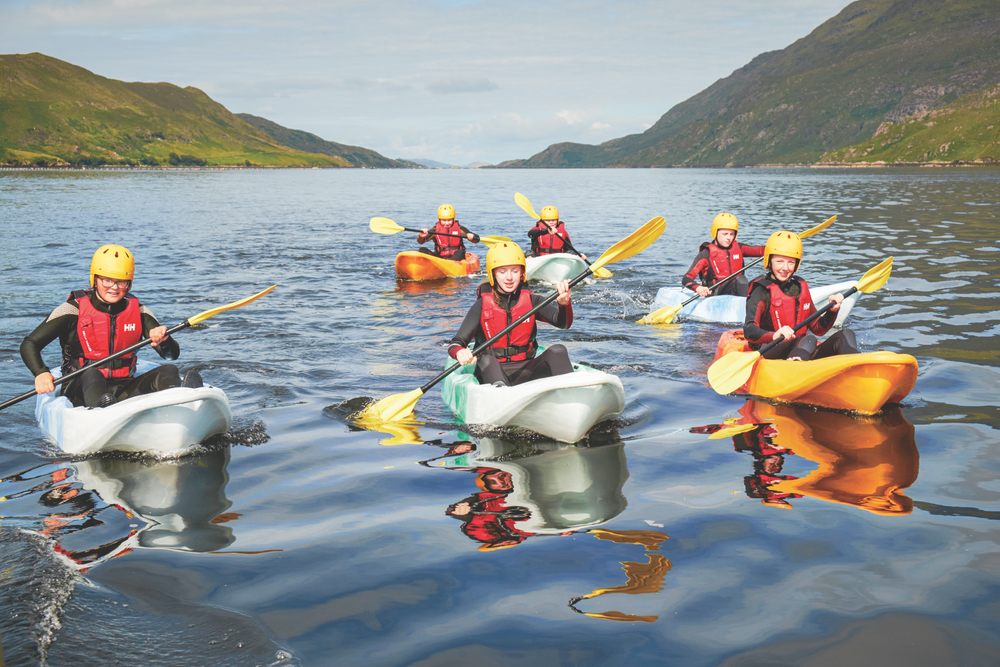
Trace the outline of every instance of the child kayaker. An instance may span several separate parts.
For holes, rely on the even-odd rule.
[[[573,371],[566,347],[560,344],[552,345],[536,358],[536,318],[562,329],[569,329],[573,319],[569,281],[563,281],[557,287],[559,295],[554,303],[550,303],[495,343],[477,360],[467,346],[473,341],[479,346],[546,298],[531,293],[525,278],[525,257],[520,247],[511,241],[494,245],[488,252],[486,260],[488,283],[483,283],[477,291],[478,299],[468,312],[459,330],[450,342],[449,354],[463,365],[477,362],[475,377],[483,384],[517,385],[534,379],[569,373]]]
[[[166,327],[160,325],[151,312],[130,293],[135,267],[133,256],[125,247],[105,244],[94,255],[90,267],[90,289],[76,290],[24,339],[20,347],[22,360],[34,376],[37,394],[54,391],[54,378],[41,357],[41,350],[58,337],[62,353],[62,374],[67,374],[135,344],[148,337],[161,358],[173,360],[179,356],[179,344],[166,334]],[[177,367],[166,364],[139,376],[135,376],[136,353],[132,352],[103,366],[90,369],[63,385],[62,392],[76,407],[106,407],[126,398],[183,385]],[[197,371],[192,371],[184,378],[183,386],[200,387],[202,383]]]
[[[566,231],[564,223],[560,221],[558,209],[553,206],[544,206],[541,211],[538,223],[527,233],[531,243],[531,249],[528,256],[540,256],[552,254],[573,252],[569,235]],[[586,256],[581,253],[580,257],[586,260]]]
[[[444,204],[439,207],[437,212],[438,220],[432,231],[426,228],[422,229],[417,238],[417,243],[422,244],[433,238],[435,246],[435,251],[420,247],[420,252],[455,261],[460,261],[466,257],[465,239],[478,244],[480,237],[457,223],[454,207],[448,204]]]
[[[732,213],[721,213],[714,218],[711,227],[712,240],[701,245],[698,254],[688,271],[682,278],[682,285],[696,292],[702,297],[723,295],[747,296],[749,286],[747,278],[742,274],[714,290],[709,288],[716,283],[741,270],[744,266],[744,256],[759,257],[764,253],[764,246],[746,246],[737,242],[738,220]]]
[[[808,325],[809,333],[802,328],[794,332],[791,327],[804,320],[817,310],[812,301],[807,282],[794,274],[802,259],[802,243],[797,234],[780,230],[769,237],[763,253],[766,274],[752,282],[747,301],[744,335],[754,350],[777,339],[784,341],[763,354],[769,359],[810,360],[841,354],[858,353],[855,333],[849,329],[842,329],[817,346],[817,337],[826,334],[834,324],[844,296],[838,293],[830,296],[829,301],[836,305]]]

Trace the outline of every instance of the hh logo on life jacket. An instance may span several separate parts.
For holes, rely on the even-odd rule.
[[[133,323],[126,323],[123,327],[125,332],[129,332],[137,330],[136,329],[136,325]]]
[[[811,304],[808,302],[806,302],[802,304],[802,309],[804,310],[808,310]]]

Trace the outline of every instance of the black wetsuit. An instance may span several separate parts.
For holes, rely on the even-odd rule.
[[[63,376],[80,368],[79,359],[84,356],[77,330],[79,307],[74,297],[56,309],[21,342],[20,351],[23,362],[35,377],[50,370],[42,359],[41,350],[58,337],[62,354],[61,368]],[[97,368],[91,369],[63,385],[62,392],[75,406],[97,407],[102,395],[109,392],[121,401],[128,397],[181,386],[179,371],[174,365],[164,365],[140,376],[108,380]],[[88,293],[93,307],[99,311],[115,315],[122,313],[127,305],[127,300],[136,298],[130,293],[114,305],[101,301],[91,289]],[[154,348],[162,358],[172,360],[179,357],[179,345],[171,336]],[[145,306],[141,306],[142,338],[147,338],[150,330],[160,326],[154,315]]]

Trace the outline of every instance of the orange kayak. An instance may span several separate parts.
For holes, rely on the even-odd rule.
[[[886,403],[898,403],[913,389],[917,375],[917,361],[913,356],[883,351],[879,352],[833,356],[817,360],[797,361],[758,359],[749,381],[735,391],[788,403],[799,403],[866,414],[877,414]],[[730,353],[751,351],[741,329],[724,333],[719,342],[715,358],[717,360]]]
[[[415,251],[406,251],[398,254],[395,261],[395,271],[400,278],[419,281],[469,275],[478,271],[480,267],[480,262],[477,255],[468,253],[462,261],[454,261]]]

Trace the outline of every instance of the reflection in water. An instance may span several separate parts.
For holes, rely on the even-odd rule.
[[[355,419],[356,415],[364,410],[376,400],[370,397],[358,397],[325,407],[323,411],[324,416],[344,422],[351,431],[373,430],[387,434],[391,437],[380,440],[380,444],[390,446],[408,444],[424,444],[418,428],[424,423],[412,418],[388,422]]]
[[[747,495],[769,505],[791,508],[789,500],[806,496],[857,507],[878,514],[897,516],[912,513],[913,500],[901,492],[917,480],[919,457],[914,438],[914,427],[906,421],[898,407],[892,407],[874,418],[859,418],[845,414],[749,400],[739,411],[742,417],[723,424],[696,428],[693,432],[710,433],[712,440],[731,436],[737,452],[750,452],[753,459],[754,474],[744,478]],[[818,468],[802,479],[782,474],[785,456],[796,455],[819,464]]]
[[[621,562],[628,578],[626,584],[617,587],[596,589],[592,593],[570,600],[568,606],[577,612],[591,617],[619,621],[653,623],[659,616],[631,615],[617,611],[595,612],[584,612],[576,608],[576,604],[585,599],[595,598],[602,595],[615,593],[632,594],[656,593],[662,589],[665,575],[672,567],[671,562],[660,554],[647,554],[649,562]],[[647,551],[657,551],[660,544],[670,537],[660,531],[614,531],[595,529],[588,531],[599,539],[622,544],[636,544],[644,546]]]
[[[103,458],[48,464],[7,478],[2,481],[31,485],[4,498],[13,501],[35,495],[45,510],[40,529],[31,531],[51,541],[53,549],[78,570],[85,571],[102,562],[128,553],[136,547],[161,547],[202,552],[216,551],[234,542],[233,529],[226,525],[239,517],[236,513],[223,513],[232,505],[225,495],[230,448],[224,447],[202,455],[167,461]]]
[[[450,450],[456,453],[422,462],[429,466],[434,461],[440,466],[474,473],[479,491],[448,507],[445,514],[462,521],[462,533],[479,543],[482,551],[516,546],[534,535],[563,535],[602,524],[620,514],[628,504],[621,490],[628,477],[623,442],[594,446],[571,445],[551,442],[511,442],[483,437],[473,450],[468,443],[455,443]]]

